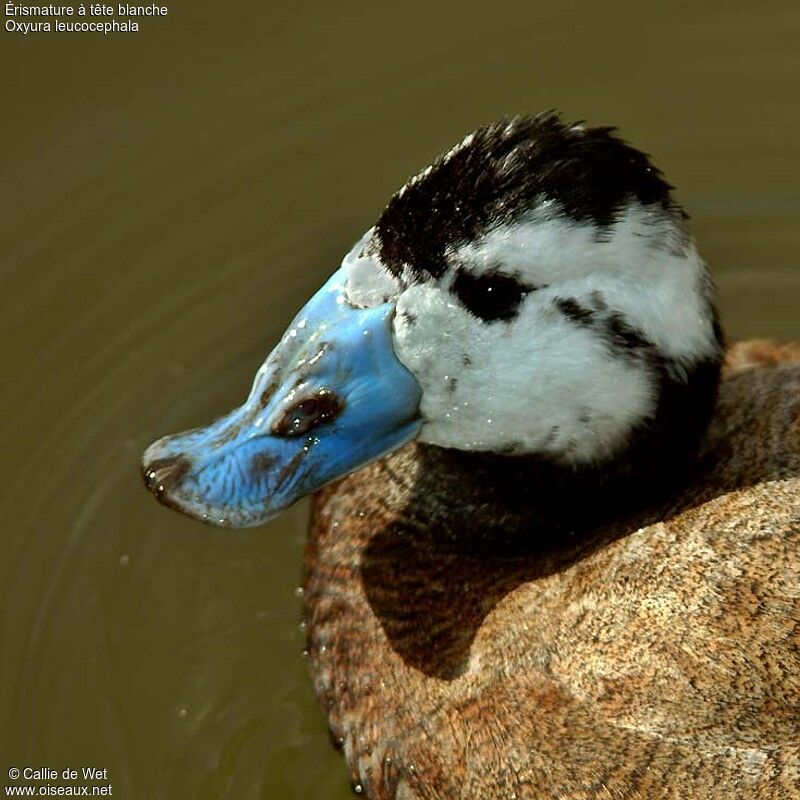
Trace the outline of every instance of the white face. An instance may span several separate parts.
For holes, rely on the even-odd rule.
[[[514,454],[539,454],[573,466],[603,461],[623,448],[633,428],[653,413],[659,389],[652,361],[663,358],[673,376],[680,379],[693,364],[718,354],[710,303],[711,285],[703,263],[675,216],[632,203],[609,230],[570,220],[549,203],[544,203],[512,224],[497,226],[476,241],[447,253],[448,268],[439,279],[415,280],[407,273],[397,280],[366,247],[372,232],[368,232],[346,258],[348,300],[355,306],[371,306],[391,299],[397,303],[393,326],[395,353],[423,387],[421,440],[444,447]],[[491,296],[510,295],[519,302],[497,305]],[[464,285],[471,287],[469,297],[465,306]]]

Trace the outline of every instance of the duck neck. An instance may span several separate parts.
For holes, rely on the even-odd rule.
[[[592,529],[611,519],[631,518],[646,514],[675,487],[645,471],[637,471],[618,465],[578,470],[532,456],[504,456],[447,449],[425,444],[412,444],[380,463],[381,504],[387,504],[408,524],[425,531],[434,531],[445,540],[450,536],[463,542],[465,536],[488,542],[495,549],[505,541],[510,545],[531,541],[531,531],[546,532],[548,536],[572,535]]]

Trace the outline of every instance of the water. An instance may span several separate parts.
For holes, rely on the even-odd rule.
[[[800,7],[787,1],[756,8],[723,3],[572,3],[402,4],[390,11],[365,3],[226,6],[179,0],[165,19],[143,20],[139,35],[14,35],[0,30],[0,64],[4,78],[0,210],[0,341],[2,348],[2,536],[0,540],[0,767],[107,767],[115,798],[345,798],[351,792],[341,758],[332,750],[301,659],[300,598],[295,596],[307,509],[303,504],[262,530],[240,533],[211,530],[159,508],[140,486],[138,454],[154,437],[210,420],[243,400],[253,372],[294,312],[375,218],[392,189],[469,129],[502,114],[560,106],[569,117],[620,125],[628,138],[655,155],[694,218],[694,230],[719,282],[724,323],[731,335],[800,337],[798,106]]]

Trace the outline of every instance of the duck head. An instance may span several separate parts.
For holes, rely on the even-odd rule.
[[[610,467],[635,449],[698,439],[711,410],[722,353],[710,279],[665,181],[646,156],[617,138],[611,129],[568,125],[552,113],[516,119],[480,128],[408,182],[298,315],[259,371],[244,405],[207,427],[162,438],[148,448],[141,463],[146,484],[162,503],[209,523],[235,528],[261,524],[303,496],[414,439],[447,448],[540,458],[573,471]]]

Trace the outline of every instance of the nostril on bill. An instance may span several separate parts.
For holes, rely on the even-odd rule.
[[[190,461],[183,456],[175,456],[157,459],[143,466],[142,473],[145,485],[159,500],[166,492],[179,483],[190,467]]]
[[[293,437],[303,435],[320,425],[332,421],[341,414],[344,409],[344,403],[337,394],[323,387],[314,394],[301,399],[285,412],[272,428],[273,435],[284,437]]]

